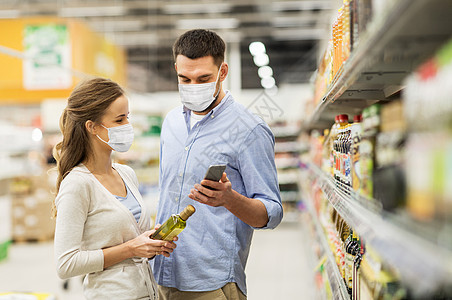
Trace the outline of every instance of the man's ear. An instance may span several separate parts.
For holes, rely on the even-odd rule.
[[[174,63],[174,67],[177,73],[177,65],[178,64]]]
[[[228,74],[228,64],[225,62],[223,62],[220,72],[220,80],[221,82],[225,80]]]
[[[87,131],[91,134],[95,135],[97,134],[97,130],[96,126],[94,122],[90,120],[87,120],[85,123],[85,127]]]

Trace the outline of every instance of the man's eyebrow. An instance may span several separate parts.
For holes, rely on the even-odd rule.
[[[207,78],[212,76],[214,74],[203,74],[205,75],[201,75],[197,77],[197,80],[199,80]],[[178,77],[189,80],[191,79],[186,76],[182,74],[178,74]]]
[[[201,79],[212,76],[214,74],[206,74],[199,76],[198,79]]]
[[[125,115],[127,114],[121,114],[119,115],[115,118],[123,117],[127,116]]]

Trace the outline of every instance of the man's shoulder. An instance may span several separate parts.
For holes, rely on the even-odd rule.
[[[259,126],[260,127],[264,127],[264,128],[268,127],[267,123],[260,117],[254,113],[248,108],[241,104],[235,101],[234,102],[232,106],[232,111],[231,111],[234,116],[236,116],[237,117],[233,118],[233,122],[239,124],[245,125],[247,126],[243,127],[251,130]]]
[[[176,117],[183,117],[183,106],[181,105],[178,106],[170,110],[167,114],[165,118],[166,119],[168,119]]]

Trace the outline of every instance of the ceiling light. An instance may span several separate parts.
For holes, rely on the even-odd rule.
[[[213,13],[226,13],[231,11],[231,3],[212,3],[208,5],[201,3],[196,3],[194,4],[168,4],[164,5],[162,9],[165,13],[170,14],[192,14]]]
[[[120,46],[143,45],[158,45],[158,37],[156,33],[146,32],[137,32],[129,33],[122,32],[124,33],[106,33],[105,36],[115,44]]]
[[[318,28],[307,29],[296,28],[298,29],[274,29],[271,33],[272,37],[276,40],[322,40],[328,38],[328,33],[326,30]]]
[[[314,23],[318,21],[319,17],[316,15],[309,13],[309,15],[304,13],[302,15],[294,17],[286,17],[288,16],[280,17],[274,17],[271,21],[271,23],[273,27],[287,27],[314,26],[311,24],[316,24]]]
[[[85,6],[81,7],[65,7],[61,8],[59,12],[59,16],[64,17],[87,17],[108,16],[119,16],[124,15],[126,11],[123,6],[104,6],[96,7]]]
[[[177,20],[176,25],[176,29],[188,29],[199,28],[220,29],[226,29],[237,28],[239,24],[239,20],[235,18],[214,18],[212,19],[183,19]]]
[[[250,43],[249,48],[250,53],[254,56],[258,55],[259,54],[265,53],[266,51],[265,45],[261,42],[257,41],[258,42],[254,42]]]
[[[274,78],[272,77],[267,77],[269,78],[264,78],[261,80],[261,84],[265,89],[269,89],[273,87],[276,83]]]
[[[273,2],[271,6],[272,10],[275,11],[282,11],[311,10],[315,10],[319,9],[320,10],[331,9],[331,1],[319,1],[321,0],[309,1],[304,0],[302,1],[283,1]]]
[[[32,140],[36,142],[38,142],[42,140],[43,136],[43,135],[42,131],[38,128],[34,128],[32,132]]]
[[[253,59],[256,66],[261,67],[269,64],[269,58],[267,54],[263,53],[256,55]]]
[[[0,19],[11,19],[19,17],[20,13],[19,10],[0,10]]]
[[[138,20],[117,20],[93,21],[89,22],[90,26],[95,30],[100,31],[138,31],[142,29],[144,24],[145,23],[141,20],[137,19]]]
[[[274,86],[268,89],[265,89],[265,92],[270,96],[275,96],[278,92],[278,88],[275,84]]]
[[[272,77],[273,75],[273,71],[271,67],[269,66],[263,66],[258,69],[258,74],[260,78],[265,78]]]

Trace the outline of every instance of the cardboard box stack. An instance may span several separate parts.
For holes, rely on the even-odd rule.
[[[10,190],[11,196],[12,239],[16,242],[33,241],[46,241],[52,239],[54,235],[55,225],[55,220],[51,218],[51,212],[52,202],[54,197],[51,193],[51,188],[46,172],[40,176],[15,178],[12,182]]]

